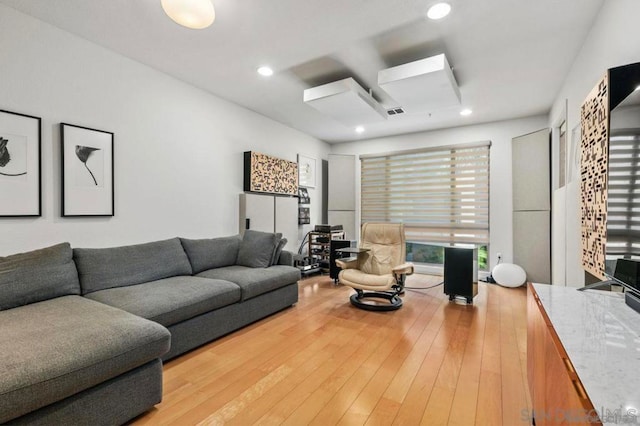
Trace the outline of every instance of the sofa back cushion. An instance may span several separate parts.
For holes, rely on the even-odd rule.
[[[242,240],[240,235],[207,239],[193,239],[179,238],[190,262],[194,274],[207,270],[222,267],[234,265],[236,261],[240,244]]]
[[[0,311],[67,295],[79,295],[81,291],[76,267],[73,261],[71,248],[69,243],[63,243],[50,247],[0,258]]]
[[[191,275],[192,271],[189,261],[178,238],[136,245],[97,249],[81,248],[73,248],[73,254],[77,267],[82,293],[86,294],[105,289],[133,285],[175,276],[186,275]]]

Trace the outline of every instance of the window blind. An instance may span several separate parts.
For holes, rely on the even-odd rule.
[[[609,160],[607,202],[607,226],[606,255],[610,258],[628,257],[636,259],[640,258],[640,219],[637,214],[640,204],[640,193],[636,190],[640,184],[640,134],[635,130],[612,130],[609,147]]]
[[[405,223],[406,241],[441,244],[470,244],[483,245],[489,242],[489,158],[490,141],[477,144],[440,147],[371,156],[361,156],[361,222],[388,222]]]

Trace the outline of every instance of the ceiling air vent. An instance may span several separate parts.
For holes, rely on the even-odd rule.
[[[405,113],[404,109],[401,107],[395,107],[397,108],[392,108],[386,111],[389,116],[393,116],[403,114]]]
[[[461,99],[459,89],[445,55],[442,54],[386,69],[378,72],[378,85],[409,113],[430,112],[436,110],[460,105]]]
[[[304,90],[304,102],[324,114],[330,116],[346,125],[353,126],[382,121],[386,120],[388,114],[383,107],[363,88],[362,88],[352,77]]]

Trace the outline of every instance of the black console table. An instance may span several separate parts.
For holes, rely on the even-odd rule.
[[[338,280],[338,275],[341,269],[335,263],[335,259],[339,259],[346,262],[357,260],[357,255],[361,253],[367,252],[370,250],[356,247],[350,247],[350,244],[343,247],[332,248],[331,252],[332,256],[331,265],[331,278],[333,278],[336,284]],[[332,241],[332,246],[334,242],[342,242],[338,240],[334,240],[336,241]]]
[[[336,284],[338,279],[338,275],[340,268],[336,264],[335,260],[343,258],[342,251],[350,247],[351,241],[342,239],[332,239],[330,242],[330,263],[329,268],[330,276]]]

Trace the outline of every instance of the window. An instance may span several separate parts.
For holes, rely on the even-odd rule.
[[[489,242],[489,154],[490,142],[476,144],[441,147],[361,157],[361,222],[399,222],[405,224],[408,257],[417,263],[441,263],[442,246],[454,245],[458,246],[471,245],[479,247],[479,252],[484,254],[484,265],[486,269],[486,247]]]

